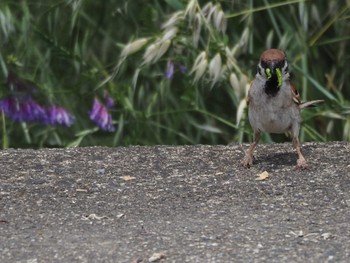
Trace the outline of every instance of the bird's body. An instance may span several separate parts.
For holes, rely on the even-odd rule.
[[[298,105],[293,100],[289,81],[286,81],[281,87],[279,92],[273,97],[267,94],[264,90],[260,88],[259,84],[261,76],[257,76],[257,79],[253,82],[249,92],[249,119],[252,126],[253,130],[258,130],[262,132],[275,133],[284,133],[290,130],[295,125],[300,123],[300,110]]]
[[[290,132],[293,139],[293,144],[296,149],[298,156],[297,167],[306,167],[306,161],[301,152],[298,138],[299,134],[301,118],[300,112],[302,108],[307,107],[322,101],[311,101],[304,104],[300,102],[299,94],[289,79],[288,63],[284,52],[278,49],[269,49],[262,53],[258,67],[258,71],[249,91],[248,96],[249,120],[254,132],[254,141],[247,151],[243,161],[244,167],[249,167],[253,162],[253,152],[259,140],[261,132],[276,133],[283,133]]]

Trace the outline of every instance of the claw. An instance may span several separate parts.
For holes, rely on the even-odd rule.
[[[247,168],[251,168],[250,167],[253,163],[254,158],[253,155],[246,153],[246,154],[243,160],[242,161],[242,165]]]
[[[300,169],[306,169],[308,166],[305,159],[304,158],[300,158],[297,160],[297,164],[296,167]]]

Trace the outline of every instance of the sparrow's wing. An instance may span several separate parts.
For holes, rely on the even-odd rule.
[[[248,107],[251,100],[250,91],[254,82],[253,80],[250,84],[250,88],[249,89],[247,97],[246,95],[246,101]]]
[[[296,88],[295,87],[293,83],[290,83],[290,86],[292,94],[293,101],[298,105],[302,104],[301,103],[300,99],[300,95]]]
[[[247,105],[248,107],[251,99],[249,93],[248,96],[247,95],[246,100]]]
[[[324,102],[324,100],[316,100],[304,102],[301,102],[300,97],[300,95],[293,84],[291,83],[290,85],[292,94],[293,96],[293,100],[298,106],[299,104],[300,109],[304,109],[306,108],[313,107],[317,104]]]

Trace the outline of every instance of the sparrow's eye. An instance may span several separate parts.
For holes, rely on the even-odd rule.
[[[280,68],[281,69],[285,66],[286,62],[285,60],[282,60],[277,63],[276,64],[276,68]]]
[[[261,67],[264,68],[268,68],[269,66],[269,64],[265,61],[261,61],[260,64],[261,62]]]

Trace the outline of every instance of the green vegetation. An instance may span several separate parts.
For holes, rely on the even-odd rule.
[[[124,1],[54,0],[45,1],[29,0],[16,1],[2,0],[0,4],[0,73],[1,147],[65,147],[95,145],[115,146],[119,145],[190,144],[226,144],[251,140],[251,129],[246,117],[245,97],[250,82],[254,77],[260,53],[267,48],[278,47],[287,53],[293,81],[301,94],[303,100],[323,99],[327,102],[314,109],[304,111],[301,141],[350,140],[350,88],[349,46],[350,32],[350,1],[304,1],[300,0],[226,1],[174,0],[158,1],[128,0]],[[263,141],[284,141],[285,137],[264,135]]]

